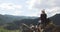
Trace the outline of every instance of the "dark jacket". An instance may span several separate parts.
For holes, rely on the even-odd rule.
[[[41,14],[40,20],[41,18],[41,23],[45,23],[47,18],[47,15],[45,14]]]
[[[45,14],[41,14],[41,18],[40,16],[41,20],[43,20],[47,19],[47,15]]]

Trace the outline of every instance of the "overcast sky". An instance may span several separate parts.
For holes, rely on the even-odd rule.
[[[50,17],[56,14],[56,13],[60,13],[60,3],[59,5],[60,1],[60,0],[0,0],[0,14],[6,15],[5,14],[18,16],[34,16],[39,17],[42,9],[46,9],[45,10],[47,14],[49,18]]]

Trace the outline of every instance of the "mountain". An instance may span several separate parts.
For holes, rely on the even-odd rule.
[[[59,25],[60,25],[60,14],[57,14],[49,18],[52,22],[53,21],[54,24]],[[37,24],[40,19],[39,18],[38,16],[37,18],[33,19],[23,19],[20,21],[28,24],[30,23]]]
[[[7,23],[6,27],[9,27],[8,30],[10,27],[15,28],[13,27],[17,28],[18,27],[19,28],[22,22],[23,23],[24,23],[28,25],[33,24],[35,25],[39,23],[37,22],[41,19],[38,17],[34,17],[22,16],[18,16],[6,15],[1,15],[0,13],[0,25],[6,24]],[[60,25],[60,14],[57,14],[49,18],[54,22],[54,24],[59,25]]]
[[[1,15],[0,13],[0,25],[7,23],[10,23],[17,20],[28,19],[33,19],[37,17],[33,17],[23,16],[18,16],[6,15]]]
[[[60,25],[60,14],[57,14],[51,17],[50,18],[56,25]]]
[[[39,17],[35,17],[23,16],[18,16],[6,15],[1,15],[0,13],[0,25],[7,23],[10,23],[15,21],[15,23],[19,23],[17,22],[22,23],[24,23],[22,22],[29,24],[29,23],[33,23],[37,24],[39,20]],[[60,25],[60,14],[57,14],[51,17],[50,18],[55,24]]]

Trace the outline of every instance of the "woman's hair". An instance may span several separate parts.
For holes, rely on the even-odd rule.
[[[45,9],[43,9],[42,12],[42,14],[45,14]]]

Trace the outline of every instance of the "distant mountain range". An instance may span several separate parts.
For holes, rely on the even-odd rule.
[[[17,20],[28,19],[33,19],[37,17],[33,17],[23,16],[18,16],[6,15],[1,15],[0,13],[0,25],[7,23],[10,23]]]
[[[37,23],[39,19],[39,17],[34,17],[22,16],[18,16],[6,15],[1,15],[0,13],[0,25],[7,23],[11,23],[15,21],[17,21],[14,23],[19,23],[17,22],[22,23],[24,23],[22,22],[29,24],[34,23],[38,24]],[[60,25],[60,14],[57,14],[51,17],[50,18],[55,24]]]

